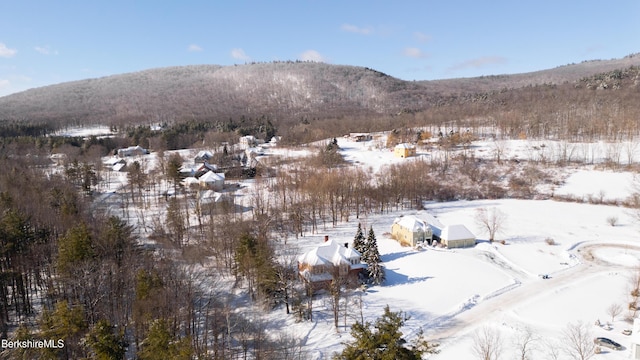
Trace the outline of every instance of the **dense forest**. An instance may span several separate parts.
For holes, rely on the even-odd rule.
[[[314,307],[314,292],[295,279],[295,238],[318,233],[341,222],[357,222],[366,215],[421,207],[424,201],[537,197],[536,185],[552,181],[546,169],[584,160],[569,156],[523,163],[504,158],[497,147],[492,161],[474,159],[468,149],[478,137],[558,140],[568,148],[573,141],[635,142],[638,135],[640,68],[633,66],[593,73],[557,83],[536,83],[521,87],[454,93],[424,89],[429,85],[402,81],[370,69],[319,64],[283,62],[222,68],[214,66],[173,68],[63,84],[0,98],[0,235],[0,338],[15,341],[35,339],[63,339],[64,348],[4,349],[3,358],[79,359],[240,359],[304,359],[310,355],[299,338],[268,336],[268,324],[256,313],[277,310],[307,322]],[[232,149],[242,134],[266,139],[281,135],[284,144],[300,145],[311,154],[300,159],[274,158],[250,172],[228,173],[231,180],[255,176],[248,203],[225,202],[203,205],[180,183],[183,158],[175,150],[195,147],[217,149],[213,158],[218,165],[240,163],[242,155]],[[377,174],[346,164],[335,141],[307,144],[353,132],[388,131],[386,148],[403,141],[417,143],[429,138],[442,156],[386,167]],[[135,161],[127,167],[127,186],[111,194],[106,188],[111,172],[100,159],[132,144],[151,149],[159,161],[152,165]],[[111,136],[68,137],[55,134],[65,127],[92,124],[109,125]],[[340,311],[341,284],[331,292],[336,319]],[[627,167],[619,152],[606,166]],[[235,311],[238,305],[249,303],[257,311]]]

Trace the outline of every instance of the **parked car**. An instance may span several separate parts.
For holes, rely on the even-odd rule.
[[[622,346],[618,343],[610,339],[602,337],[598,337],[593,340],[596,345],[606,347],[615,350],[622,350]]]

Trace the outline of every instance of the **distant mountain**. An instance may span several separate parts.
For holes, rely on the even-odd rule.
[[[592,60],[584,61],[578,64],[569,64],[550,69],[526,73],[506,75],[493,75],[470,78],[461,78],[426,81],[417,82],[426,87],[431,91],[440,94],[454,94],[487,92],[521,88],[532,85],[573,83],[590,76],[600,73],[604,73],[618,69],[623,69],[633,66],[640,66],[640,53],[626,56],[620,59],[602,60]]]
[[[350,113],[393,113],[405,108],[426,108],[428,100],[422,86],[395,78],[367,68],[304,62],[280,62],[227,66],[205,65],[162,68],[100,78],[70,82],[33,89],[0,98],[0,120],[66,121],[95,122],[105,121],[150,122],[190,119],[257,117],[264,116],[294,118],[307,117],[312,118],[338,116]]]
[[[429,81],[404,81],[369,68],[306,62],[286,62],[260,63],[231,66],[204,65],[161,68],[131,73],[64,83],[29,90],[0,98],[0,121],[25,121],[67,124],[108,123],[150,123],[190,119],[207,120],[223,120],[231,118],[267,116],[272,119],[306,119],[337,118],[347,115],[396,114],[407,111],[421,111],[443,103],[450,104],[470,94],[520,88],[540,84],[562,84],[617,69],[640,66],[640,55],[631,55],[622,59],[590,61],[562,66],[552,69],[523,74]]]

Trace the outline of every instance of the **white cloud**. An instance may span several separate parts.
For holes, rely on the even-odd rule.
[[[0,89],[7,88],[11,85],[9,80],[5,79],[0,79]]]
[[[251,59],[245,52],[243,49],[239,48],[235,48],[231,50],[231,56],[235,59],[247,61]]]
[[[414,38],[418,41],[422,43],[424,43],[428,42],[432,40],[432,36],[421,32],[414,32]]]
[[[17,50],[8,48],[4,43],[0,43],[0,57],[9,58],[14,56],[17,52]]]
[[[408,47],[403,50],[403,55],[408,57],[420,59],[429,57],[429,55],[418,48],[412,47]]]
[[[343,24],[341,27],[342,30],[348,32],[356,33],[364,35],[368,35],[373,33],[373,29],[370,27],[360,27],[355,25],[349,24]]]
[[[472,68],[476,69],[492,65],[503,64],[507,62],[506,58],[498,56],[485,56],[487,57],[482,57],[468,60],[454,65],[448,68],[448,71],[454,71],[467,69]]]
[[[326,58],[323,57],[320,53],[315,50],[307,50],[299,55],[300,60],[304,61],[321,62],[327,62]]]
[[[44,55],[58,55],[58,51],[53,49],[48,45],[44,45],[46,46],[38,46],[34,47],[34,50]]]
[[[203,51],[203,48],[196,44],[190,44],[187,50],[190,52],[199,52]]]

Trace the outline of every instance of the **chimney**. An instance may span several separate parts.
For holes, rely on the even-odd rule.
[[[348,242],[345,242],[344,244],[345,248],[348,248]]]
[[[327,242],[329,240],[329,236],[327,235],[325,235],[324,238],[324,242]]]

